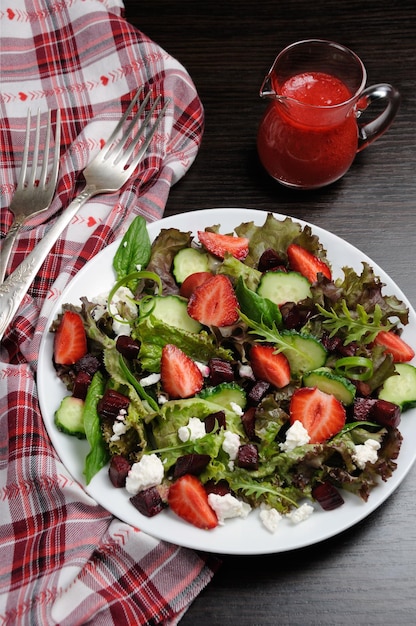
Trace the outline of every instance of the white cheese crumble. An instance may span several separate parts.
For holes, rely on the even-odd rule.
[[[129,317],[133,319],[137,317],[137,307],[133,300],[134,300],[134,296],[130,289],[122,285],[115,293],[113,296],[109,307],[108,306],[108,294],[102,294],[92,299],[92,303],[96,304],[92,313],[93,317],[96,321],[109,309],[112,314],[116,316],[112,325],[113,330],[116,335],[129,335],[131,329],[129,323],[118,315],[117,310],[117,304],[122,302],[125,306],[125,310],[127,310]]]
[[[118,441],[120,440],[120,436],[126,433],[128,429],[127,425],[126,424],[123,420],[119,420],[119,421],[116,420],[113,425],[112,428],[114,434],[111,436],[110,441],[115,442],[113,441]]]
[[[268,507],[264,505],[261,505],[259,515],[260,519],[267,530],[272,533],[275,533],[282,518],[282,516],[276,509]]]
[[[195,362],[195,363],[197,366],[203,377],[206,378],[210,375],[210,368],[206,364],[196,361]]]
[[[380,447],[380,443],[373,439],[367,439],[364,444],[355,446],[355,452],[352,456],[352,459],[359,469],[364,469],[367,462],[374,463],[377,461],[378,456],[377,452]]]
[[[134,495],[147,488],[161,484],[164,476],[164,470],[163,463],[155,453],[150,455],[144,455],[139,462],[133,464],[126,479],[126,489],[130,494]]]
[[[284,452],[286,451],[290,451],[299,446],[305,445],[310,442],[310,437],[307,431],[299,420],[296,420],[291,427],[287,430],[286,435],[286,439],[284,443],[279,444],[280,449]]]
[[[233,433],[229,431],[224,431],[224,440],[222,445],[222,449],[230,456],[230,460],[234,461],[237,457],[238,451],[240,444],[240,438],[238,434]]]
[[[180,427],[178,430],[178,437],[182,442],[193,441],[204,436],[206,434],[205,423],[197,418],[195,417],[191,417],[188,422],[187,426]]]
[[[140,380],[140,384],[144,387],[150,386],[157,383],[160,379],[161,378],[160,374],[157,373],[153,373],[141,379]]]
[[[239,375],[243,378],[247,378],[254,379],[254,374],[252,369],[250,365],[241,365],[239,368]]]
[[[220,495],[214,493],[208,494],[208,502],[215,512],[217,516],[219,524],[223,526],[225,519],[240,517],[245,519],[251,510],[250,505],[239,500],[230,494]]]
[[[236,415],[241,416],[245,413],[244,412],[240,405],[234,402],[230,402],[230,407],[231,409]]]
[[[294,509],[289,513],[285,516],[291,521],[295,524],[301,523],[307,519],[312,515],[314,509],[309,503],[304,503],[298,508]]]

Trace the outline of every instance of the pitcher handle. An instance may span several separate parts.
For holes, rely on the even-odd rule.
[[[395,117],[399,107],[400,101],[400,94],[392,85],[385,83],[381,83],[366,88],[360,96],[358,103],[358,113],[365,111],[373,102],[381,100],[386,100],[386,105],[383,111],[379,115],[369,122],[358,125],[359,131],[358,152],[363,150],[386,131]]]

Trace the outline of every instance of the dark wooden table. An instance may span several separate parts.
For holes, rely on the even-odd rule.
[[[171,191],[165,215],[211,207],[244,207],[275,211],[309,221],[339,235],[363,251],[388,272],[416,306],[416,5],[413,0],[355,0],[332,2],[325,0],[161,0],[125,0],[127,19],[184,64],[194,81],[206,111],[206,130],[200,151],[190,171]],[[308,548],[272,556],[226,557],[212,583],[202,592],[181,621],[182,626],[229,625],[249,626],[285,624],[296,625],[410,625],[416,623],[416,471],[414,467],[397,491],[379,509],[355,527],[330,540]],[[368,71],[368,84],[391,82],[402,92],[402,103],[397,119],[387,134],[358,156],[344,179],[327,188],[312,192],[297,192],[284,188],[267,177],[257,161],[255,142],[257,127],[265,105],[258,96],[260,84],[278,51],[293,41],[312,37],[331,39],[352,48],[362,59]]]

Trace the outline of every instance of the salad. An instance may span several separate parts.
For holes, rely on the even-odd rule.
[[[373,487],[393,474],[401,442],[399,427],[402,412],[416,404],[416,368],[410,364],[415,351],[400,338],[400,328],[408,322],[407,307],[394,296],[383,295],[381,282],[365,262],[361,275],[345,266],[343,279],[332,280],[330,261],[316,235],[289,218],[280,221],[270,214],[262,227],[250,222],[239,225],[232,234],[222,235],[218,225],[193,235],[176,229],[165,229],[151,245],[143,218],[137,218],[121,242],[113,262],[118,280],[109,294],[98,294],[94,301],[83,298],[81,307],[66,305],[54,323],[54,367],[69,391],[55,415],[56,427],[72,436],[87,437],[91,450],[85,461],[86,482],[109,462],[109,480],[122,489],[144,515],[154,515],[169,505],[173,512],[200,528],[213,528],[228,517],[248,515],[252,508],[260,508],[265,525],[273,532],[280,516],[291,515],[300,520],[310,513],[313,503],[330,510],[343,504],[343,489],[366,501]]]

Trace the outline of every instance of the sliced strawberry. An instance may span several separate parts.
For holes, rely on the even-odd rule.
[[[290,368],[288,360],[284,354],[276,352],[275,347],[260,344],[256,344],[251,348],[250,355],[250,360],[252,369],[255,377],[260,380],[267,381],[279,389],[290,383]]]
[[[339,401],[332,395],[323,392],[316,388],[311,388],[305,387],[295,391],[290,402],[290,422],[292,425],[295,421],[299,420],[307,431],[310,437],[310,443],[322,443],[337,434],[343,427],[345,423],[346,415],[345,409],[340,401]]]
[[[172,398],[176,399],[181,398],[187,398],[193,396],[201,390],[203,385],[203,375],[195,362],[176,346],[172,344],[167,344],[162,348],[161,367],[161,381],[163,390]]]
[[[239,319],[238,308],[238,302],[230,279],[224,275],[219,274],[214,276],[195,289],[188,302],[187,312],[194,319],[205,325],[219,327],[228,326],[234,324]]]
[[[168,495],[168,503],[172,511],[177,515],[186,521],[199,528],[208,530],[215,528],[218,524],[218,520],[214,511],[209,505],[207,493],[198,478],[190,474],[186,474],[174,482],[170,487]]]
[[[63,314],[60,322],[55,334],[54,341],[54,360],[56,364],[65,365],[72,365],[87,353],[87,339],[82,319],[79,314],[73,311],[67,310]]]
[[[331,281],[332,276],[331,271],[328,265],[316,256],[311,253],[304,248],[296,244],[290,244],[287,250],[287,253],[290,266],[292,270],[297,271],[307,278],[312,283],[317,282],[317,274],[321,273]]]
[[[394,362],[407,362],[412,360],[415,355],[415,352],[412,347],[407,344],[400,336],[391,331],[380,331],[375,339],[375,343],[384,347],[386,352],[392,355]]]
[[[245,237],[240,237],[216,233],[208,231],[198,231],[198,237],[203,246],[212,254],[220,258],[224,258],[226,251],[239,260],[244,260],[248,254],[249,248],[249,239]]]
[[[195,289],[201,285],[214,275],[210,272],[204,271],[189,274],[180,287],[179,295],[188,299],[189,299]]]

